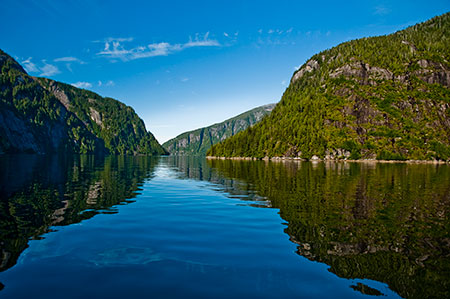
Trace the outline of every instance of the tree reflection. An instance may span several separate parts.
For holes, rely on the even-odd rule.
[[[229,180],[239,181],[247,185],[241,191],[252,189],[262,197],[267,198],[273,207],[280,209],[280,216],[289,223],[285,231],[298,246],[297,253],[311,260],[325,263],[330,266],[330,271],[344,278],[368,278],[386,283],[401,296],[411,298],[436,297],[444,298],[449,296],[450,258],[449,218],[450,198],[450,168],[446,165],[380,164],[350,163],[328,163],[288,162],[284,163],[255,161],[207,160],[210,167]],[[362,289],[356,285],[355,289]]]
[[[158,162],[158,158],[144,157],[111,156],[107,157],[85,156],[66,156],[62,155],[48,156],[26,155],[0,156],[0,259],[0,272],[14,266],[22,251],[27,248],[29,239],[36,239],[56,226],[68,225],[90,218],[99,213],[116,213],[114,205],[130,203],[137,193],[144,180],[153,177],[154,169]]]

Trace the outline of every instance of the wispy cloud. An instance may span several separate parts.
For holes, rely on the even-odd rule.
[[[42,60],[40,64],[41,65],[36,64],[32,61],[32,57],[29,57],[28,59],[21,61],[21,63],[26,71],[29,73],[41,73],[38,75],[43,76],[50,76],[61,73],[57,66],[47,63],[46,60]]]
[[[67,69],[71,72],[73,72],[72,67],[72,63],[85,64],[86,64],[85,62],[75,57],[69,56],[65,57],[62,57],[54,59],[53,61],[58,63],[61,62],[65,62],[65,65]]]
[[[61,73],[60,72],[60,70],[54,65],[48,63],[44,60],[43,59],[44,66],[40,67],[41,74],[39,75],[42,76],[50,76]]]
[[[203,38],[199,38],[199,37],[198,33],[193,41],[191,37],[189,40],[190,41],[184,44],[181,44],[180,50],[186,49],[187,48],[196,47],[215,46],[220,46],[219,42],[216,40],[209,39],[209,32],[207,32],[204,36]],[[177,49],[178,45],[175,45],[174,49]]]
[[[98,84],[96,84],[100,87],[101,86],[115,86],[115,82],[111,80],[110,80],[106,82],[98,81]]]
[[[120,59],[124,61],[159,56],[165,56],[189,48],[195,47],[220,46],[220,43],[216,40],[209,38],[209,31],[202,38],[197,34],[194,39],[190,38],[189,41],[183,44],[171,44],[166,42],[154,43],[143,46],[139,46],[130,48],[126,48],[123,43],[134,41],[133,38],[106,38],[104,41],[104,49],[96,54],[96,55],[114,59]]]
[[[75,57],[74,57],[68,56],[70,57],[62,57],[54,59],[54,62],[77,62],[81,64],[85,64],[85,62]]]
[[[226,38],[225,42],[224,42],[223,46],[228,47],[234,45],[236,43],[237,43],[239,32],[240,31],[237,31],[233,33],[231,32],[229,33],[225,32],[223,33]]]
[[[29,58],[21,62],[21,63],[26,71],[29,73],[33,73],[39,72],[39,70],[37,66],[31,61],[32,59],[32,57],[29,57]]]
[[[85,89],[93,87],[92,86],[92,84],[88,82],[75,82],[77,83],[72,83],[71,85],[78,88],[81,88]]]
[[[375,7],[375,9],[374,14],[377,15],[386,15],[390,13],[390,9],[383,5],[379,5]]]
[[[183,78],[179,81],[184,82],[190,81],[189,80],[189,78],[185,78],[187,77]]]

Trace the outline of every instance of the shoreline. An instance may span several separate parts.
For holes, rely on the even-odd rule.
[[[387,160],[365,159],[358,160],[342,159],[311,159],[309,160],[301,158],[293,157],[273,157],[271,158],[267,157],[263,158],[249,157],[224,157],[210,156],[206,156],[206,159],[231,160],[252,161],[256,161],[261,160],[261,161],[284,162],[341,162],[372,163],[396,163],[419,164],[449,164],[450,166],[450,161],[434,160]]]

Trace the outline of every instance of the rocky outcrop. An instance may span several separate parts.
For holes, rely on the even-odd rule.
[[[422,80],[430,84],[439,84],[450,88],[450,71],[449,67],[441,63],[434,62],[430,60],[426,59],[422,59],[417,62],[420,68],[412,73],[417,76]]]
[[[393,73],[389,70],[378,67],[372,67],[368,64],[363,62],[352,62],[354,63],[347,64],[334,70],[334,71],[329,74],[330,78],[336,78],[342,76],[348,78],[358,78],[361,84],[365,85],[369,84],[374,86],[378,80],[386,80],[393,79]]]
[[[292,83],[303,77],[306,73],[309,73],[319,68],[319,64],[316,60],[312,59],[311,59],[292,76],[291,83]]]
[[[401,83],[408,83],[411,77],[412,76],[416,76],[425,82],[431,84],[439,84],[450,88],[450,71],[447,66],[441,63],[437,63],[430,60],[422,59],[415,63],[419,69],[409,72],[404,75],[399,75],[395,76],[392,72],[387,69],[371,66],[363,61],[353,62],[337,68],[329,74],[330,78],[344,77],[348,79],[355,78],[359,79],[359,83],[363,85],[377,85],[377,83],[383,80],[388,80],[397,81]]]
[[[6,150],[11,150],[20,152],[33,153],[42,153],[45,151],[44,146],[36,137],[32,132],[29,127],[25,121],[18,117],[10,110],[4,109],[0,109],[0,136],[1,140],[0,153]]]
[[[49,82],[48,87],[47,89],[67,108],[65,109],[70,109],[70,102],[68,97],[66,93],[60,88],[58,86],[55,81],[47,80]]]

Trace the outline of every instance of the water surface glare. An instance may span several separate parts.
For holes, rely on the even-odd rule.
[[[218,298],[223,297],[315,297],[346,298],[382,295],[389,297],[418,297],[424,294],[439,295],[448,294],[448,253],[448,212],[450,197],[450,171],[448,166],[424,165],[384,165],[304,163],[287,164],[241,161],[207,161],[201,158],[96,157],[90,156],[63,157],[5,156],[0,158],[2,165],[0,177],[1,212],[0,221],[2,259],[0,268],[1,298],[33,297],[52,298],[106,297],[111,298],[153,297],[157,298],[188,297]]]

